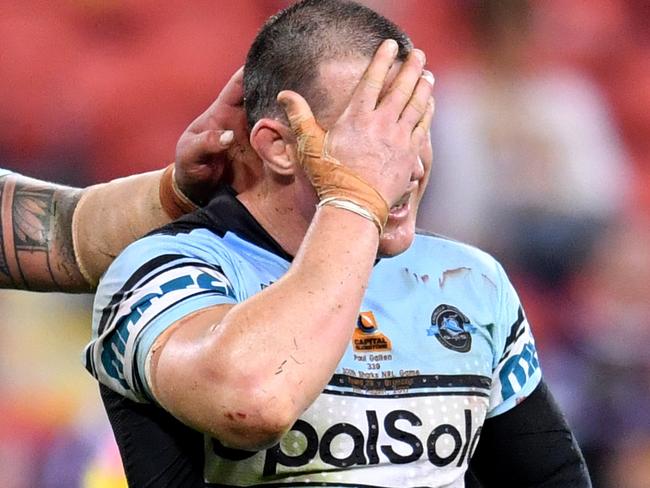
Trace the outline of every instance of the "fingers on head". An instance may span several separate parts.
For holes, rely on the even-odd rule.
[[[211,108],[218,111],[222,105],[227,105],[235,107],[243,105],[244,94],[243,91],[243,67],[240,67],[233,75],[224,87],[216,100],[213,104]]]
[[[369,111],[375,109],[381,91],[384,85],[386,77],[396,58],[399,48],[397,42],[392,39],[387,39],[382,42],[372,59],[361,80],[354,91],[350,104],[352,108]]]
[[[399,122],[405,125],[412,130],[421,120],[425,115],[428,108],[428,103],[432,96],[434,80],[433,76],[430,72],[425,70],[422,74],[409,100],[399,118]]]
[[[195,136],[194,145],[194,150],[200,154],[210,155],[218,153],[228,148],[234,140],[234,134],[232,130],[207,130]]]
[[[422,117],[418,122],[414,129],[413,128],[412,136],[414,143],[417,145],[421,144],[425,139],[429,137],[430,129],[435,107],[435,102],[433,96],[430,96],[426,104],[426,109]]]
[[[218,154],[227,148],[219,141],[221,131],[206,130],[197,134],[188,134],[183,136],[177,145],[176,154],[176,162],[188,167],[202,165],[208,157]]]
[[[240,85],[243,85],[244,71],[244,66],[241,66],[232,76],[229,82],[233,82]]]
[[[383,109],[394,112],[398,118],[413,95],[413,93],[422,75],[426,61],[426,57],[422,50],[414,49],[408,56],[406,60],[401,67],[399,72],[391,84],[386,94],[381,100],[380,105]]]

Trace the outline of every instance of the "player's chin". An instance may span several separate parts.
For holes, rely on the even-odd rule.
[[[388,257],[395,256],[407,250],[413,242],[415,234],[415,212],[413,211],[403,218],[394,219],[390,215],[379,244],[379,256],[384,257]]]

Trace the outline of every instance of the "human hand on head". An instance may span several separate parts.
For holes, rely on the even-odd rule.
[[[422,163],[418,157],[429,136],[429,128],[433,112],[433,75],[424,69],[425,57],[421,51],[413,50],[382,97],[387,76],[397,54],[397,44],[392,39],[382,43],[353,93],[350,102],[341,115],[327,132],[317,123],[307,102],[294,91],[282,91],[277,98],[285,110],[291,126],[298,140],[298,156],[322,203],[334,199],[351,201],[371,212],[381,232],[386,222],[390,207],[396,204],[412,189],[413,181],[422,177]]]
[[[243,105],[243,68],[240,68],[230,79],[217,98],[208,109],[193,121],[185,130],[177,142],[174,179],[180,190],[194,202],[200,205],[207,203],[213,194],[220,180],[227,177],[234,186],[238,186],[232,179],[237,179],[237,168],[230,167],[241,165],[246,155],[252,150],[248,141],[248,134],[246,116]],[[240,187],[244,181],[238,181]],[[240,191],[244,188],[235,188]]]

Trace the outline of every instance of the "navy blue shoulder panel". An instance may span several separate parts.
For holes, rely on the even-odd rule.
[[[196,229],[207,229],[222,238],[227,232],[234,233],[241,238],[290,262],[294,259],[280,245],[255,219],[240,201],[236,199],[236,194],[232,188],[224,185],[220,187],[214,197],[205,207],[184,216],[173,222],[153,231],[149,235],[159,234],[174,235],[190,232]]]

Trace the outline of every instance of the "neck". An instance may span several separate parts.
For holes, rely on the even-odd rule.
[[[295,256],[304,238],[313,216],[313,209],[306,213],[300,211],[301,196],[296,194],[296,185],[278,183],[265,178],[259,183],[241,193],[237,197],[258,222],[278,243],[289,255]]]

